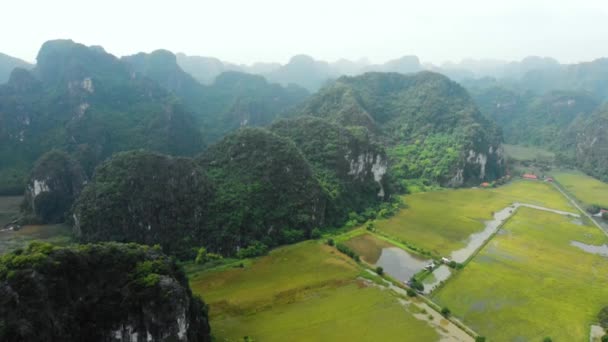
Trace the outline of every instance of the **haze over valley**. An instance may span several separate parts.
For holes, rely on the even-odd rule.
[[[602,1],[552,3],[540,1],[494,4],[473,0],[456,3],[375,2],[286,4],[267,0],[257,3],[197,3],[186,1],[173,6],[143,3],[11,3],[0,26],[10,36],[0,44],[0,341],[556,341],[608,341],[608,57],[605,25],[608,9]],[[32,13],[24,28],[22,12]]]

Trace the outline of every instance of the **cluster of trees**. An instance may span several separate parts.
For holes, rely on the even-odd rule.
[[[0,256],[0,341],[50,341],[59,339],[63,341],[103,341],[117,338],[126,339],[135,334],[156,340],[189,341],[211,342],[206,304],[199,298],[192,295],[184,272],[173,260],[162,253],[159,248],[130,244],[109,243],[94,245],[81,245],[62,248],[43,243],[33,242],[27,248]]]
[[[382,149],[363,140],[357,140],[348,133],[320,119],[314,119],[314,124],[309,129],[323,131],[323,125],[328,125],[330,131],[338,135],[325,137],[327,143],[316,146],[328,148],[316,149],[304,146],[305,154],[293,140],[266,129],[258,128],[246,128],[229,135],[196,158],[174,157],[139,150],[119,153],[100,165],[74,204],[74,224],[77,235],[83,242],[110,241],[137,242],[151,245],[160,244],[165,251],[184,259],[193,259],[201,245],[209,252],[242,257],[262,255],[271,247],[320,236],[319,228],[342,225],[349,219],[362,219],[394,211],[394,205],[384,202],[388,197],[388,188],[381,197],[382,182],[374,177],[372,170],[375,160],[365,162],[356,169],[362,174],[348,172],[351,160],[358,161],[357,153],[349,148],[349,143],[365,151],[373,150],[382,155]],[[339,135],[344,133],[346,145],[334,151],[329,147]],[[363,206],[379,207],[379,211],[368,209],[362,215],[356,214]],[[336,185],[333,189],[325,185],[330,178]],[[300,121],[294,123],[305,130]],[[311,136],[313,131],[302,133]],[[347,164],[345,171],[339,167]],[[358,189],[372,189],[366,192]]]

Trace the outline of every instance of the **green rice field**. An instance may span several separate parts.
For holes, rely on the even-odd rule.
[[[514,202],[519,202],[538,205],[565,211],[576,212],[567,199],[549,184],[541,181],[525,181],[521,180],[495,189],[469,189],[447,190],[419,193],[402,197],[408,207],[389,219],[376,221],[376,228],[380,231],[393,237],[398,240],[410,243],[438,255],[446,255],[465,246],[467,239],[471,234],[483,230],[484,226],[483,222],[492,218],[493,212],[504,208]]]
[[[463,270],[450,279],[444,287],[434,294],[434,300],[443,306],[449,307],[454,314],[479,333],[488,337],[490,341],[540,341],[549,336],[555,341],[588,341],[589,329],[600,309],[608,304],[608,258],[587,252],[571,244],[572,241],[598,246],[608,243],[606,236],[594,227],[584,226],[568,217],[527,208],[520,208],[501,230]]]
[[[558,182],[569,192],[579,200],[587,204],[596,204],[602,206],[600,207],[608,208],[608,184],[600,181],[592,177],[576,171],[562,171],[553,173],[553,175]]]
[[[270,254],[247,263],[243,268],[228,266],[189,274],[190,284],[195,293],[201,294],[210,307],[211,324],[216,341],[243,341],[245,336],[255,341],[333,341],[338,340],[361,341],[438,341],[440,336],[435,327],[424,321],[413,316],[420,313],[417,307],[412,305],[403,305],[393,292],[370,284],[358,278],[363,270],[359,265],[333,248],[316,241],[309,241],[273,250]]]

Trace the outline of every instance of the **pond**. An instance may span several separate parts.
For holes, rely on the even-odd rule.
[[[384,272],[401,281],[406,281],[422,269],[431,262],[431,260],[422,258],[411,254],[397,247],[389,247],[387,248],[383,248],[380,256],[375,265],[379,266],[383,268]]]
[[[431,293],[435,288],[448,279],[452,275],[451,271],[449,267],[445,265],[441,265],[434,270],[430,275],[425,278],[423,282],[424,288],[424,293],[427,294]]]

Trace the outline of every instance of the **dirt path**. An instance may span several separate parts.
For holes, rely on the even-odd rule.
[[[384,279],[385,287],[368,281],[369,285],[391,290],[405,298],[409,299],[399,299],[400,303],[405,306],[416,305],[418,313],[412,313],[414,317],[425,322],[434,327],[440,336],[440,342],[473,342],[474,338],[466,332],[460,327],[453,323],[451,320],[455,320],[464,327],[468,329],[470,333],[475,335],[474,331],[452,316],[449,320],[442,316],[439,312],[424,301],[424,300],[431,301],[426,298],[421,298],[413,299],[407,296],[407,291],[385,280]],[[377,275],[376,273],[370,270],[367,270],[370,274]]]

